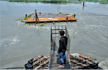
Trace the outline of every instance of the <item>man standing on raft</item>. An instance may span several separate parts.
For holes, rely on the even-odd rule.
[[[65,36],[64,35],[65,32],[64,31],[60,31],[60,35],[61,37],[59,41],[59,45],[58,54],[58,58],[60,59],[61,63],[62,64],[57,67],[64,67],[64,64],[66,64],[66,57],[65,53],[67,48],[67,42],[68,38]],[[62,58],[63,56],[63,60]]]

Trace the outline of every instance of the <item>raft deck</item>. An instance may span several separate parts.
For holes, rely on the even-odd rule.
[[[66,14],[61,14],[63,15],[59,14],[37,14],[38,17],[37,22],[40,23],[45,22],[43,23],[50,22],[64,22],[71,21],[75,21],[78,20],[74,17],[70,15]],[[36,18],[35,14],[33,15],[24,22],[28,23],[35,23],[36,22]],[[67,18],[68,16],[68,20]]]

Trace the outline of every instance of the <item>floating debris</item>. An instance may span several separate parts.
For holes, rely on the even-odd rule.
[[[76,38],[74,37],[73,37],[71,38]]]
[[[58,13],[63,14],[61,12]]]
[[[43,27],[45,25],[42,24],[39,26]]]

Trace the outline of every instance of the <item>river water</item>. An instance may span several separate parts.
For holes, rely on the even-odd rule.
[[[55,23],[55,25],[66,25],[68,29],[71,40],[70,54],[71,53],[76,53],[85,54],[95,58],[103,64],[101,64],[99,65],[105,69],[108,67],[108,24],[108,4],[102,4],[90,2],[87,2],[86,1],[84,11],[82,8],[82,4],[76,4],[72,3],[64,4],[57,4],[31,3],[21,3],[4,1],[0,1],[0,25],[1,23],[0,30],[0,38],[1,36],[0,43],[0,68],[20,68],[24,67],[24,64],[27,63],[28,60],[38,55],[44,55],[48,56],[50,52],[50,26],[54,26],[53,25],[52,23],[44,24],[44,26],[43,27],[39,26],[42,24],[37,24],[36,26],[32,25],[25,25],[25,24],[20,22],[20,19],[24,18],[25,14],[29,14],[34,13],[34,12],[36,8],[37,12],[48,13],[57,13],[61,12],[65,14],[66,13],[72,14],[76,14],[77,22],[71,22],[65,23],[63,22],[59,23]],[[106,62],[106,67],[105,65]]]

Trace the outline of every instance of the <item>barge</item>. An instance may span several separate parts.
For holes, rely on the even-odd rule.
[[[42,12],[38,13],[37,13],[35,9],[35,14],[34,14],[24,22],[27,23],[37,23],[35,24],[40,23],[54,22],[52,23],[56,22],[65,22],[72,21],[70,22],[75,21],[77,20],[75,17],[75,13],[73,16],[68,14],[58,14],[46,13],[48,14],[44,13],[40,13]]]

